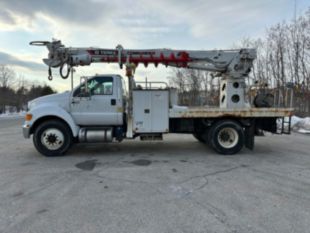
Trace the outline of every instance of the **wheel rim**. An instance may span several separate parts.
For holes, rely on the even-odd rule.
[[[64,137],[63,133],[59,130],[55,128],[49,128],[51,129],[47,129],[42,133],[41,138],[41,142],[43,146],[50,150],[57,150],[62,147],[62,146],[64,143]]]
[[[218,134],[218,142],[222,147],[227,149],[232,148],[237,145],[239,138],[238,132],[234,129],[229,127],[224,127],[226,128],[221,129]]]

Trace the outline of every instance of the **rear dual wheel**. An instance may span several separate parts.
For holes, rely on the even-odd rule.
[[[216,122],[211,128],[208,136],[210,143],[210,144],[214,150],[221,154],[228,155],[236,154],[237,153],[243,148],[244,144],[244,131],[240,124],[238,122],[230,120],[223,120]]]

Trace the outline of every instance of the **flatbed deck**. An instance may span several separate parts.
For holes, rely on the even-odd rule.
[[[244,117],[248,118],[265,117],[287,117],[292,116],[294,109],[292,108],[255,108],[233,109],[210,108],[206,107],[192,107],[186,108],[182,107],[178,108],[171,108],[169,111],[169,118],[206,118],[229,117]]]

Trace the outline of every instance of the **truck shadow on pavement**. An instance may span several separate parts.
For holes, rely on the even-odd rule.
[[[96,168],[105,167],[127,167],[138,166],[142,167],[155,166],[161,164],[168,164],[172,165],[177,164],[181,165],[200,164],[210,165],[211,164],[225,164],[227,167],[238,164],[245,164],[260,163],[267,160],[271,162],[275,161],[284,156],[282,153],[276,153],[267,145],[263,141],[259,142],[253,151],[244,148],[238,153],[234,155],[220,155],[207,145],[201,143],[191,138],[180,138],[180,140],[169,140],[164,141],[148,142],[136,140],[126,140],[121,143],[104,143],[100,144],[96,143],[80,144],[76,144],[63,156],[52,158],[47,158],[38,154],[31,153],[30,157],[36,157],[36,162],[58,166],[60,163],[62,167],[74,167],[84,171],[91,171]],[[177,173],[179,170],[173,167],[173,173]],[[38,161],[38,157],[42,158]]]
[[[193,140],[171,141],[152,142],[130,141],[129,140],[121,143],[97,144],[76,144],[67,152],[66,156],[83,157],[89,158],[91,156],[92,158],[97,157],[99,158],[112,156],[139,157],[165,157],[169,158],[173,157],[178,158],[189,157],[187,158],[200,157],[221,157],[225,158],[230,157],[241,157],[250,155],[253,156],[260,156],[265,155],[273,151],[267,146],[259,145],[252,151],[244,148],[238,153],[234,155],[221,155],[216,152],[209,146]]]
[[[143,142],[135,141],[133,142],[129,141],[120,143],[100,144],[76,144],[67,152],[66,156],[106,156],[125,155],[133,157],[137,155],[145,155],[149,156],[158,155],[163,155],[167,156],[172,155],[194,155],[198,154],[218,155],[208,146],[195,141],[175,142],[171,142],[167,141],[165,142]]]

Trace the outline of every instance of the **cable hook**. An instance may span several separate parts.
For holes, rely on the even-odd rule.
[[[49,65],[48,74],[48,80],[51,81],[53,79],[51,67]]]

